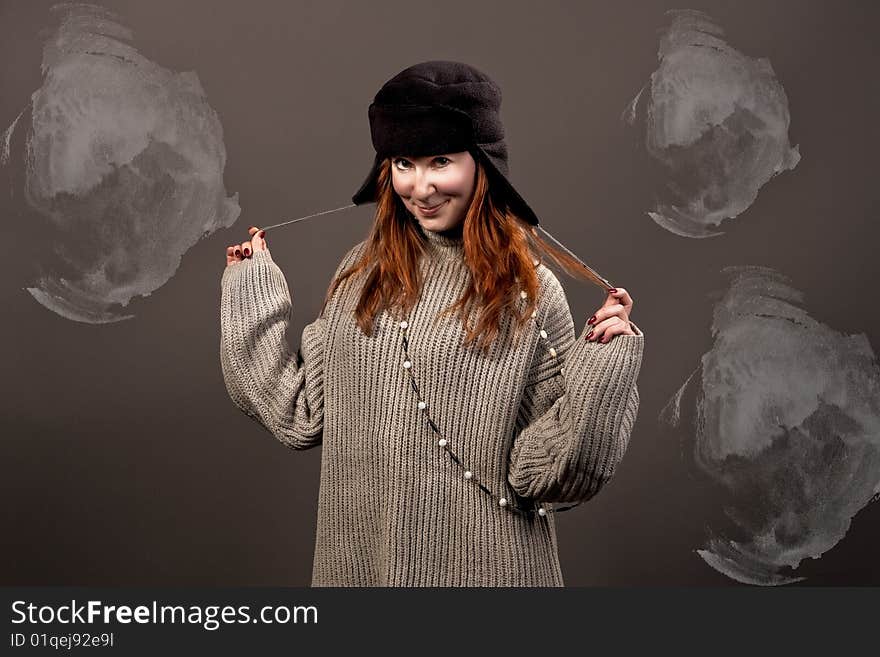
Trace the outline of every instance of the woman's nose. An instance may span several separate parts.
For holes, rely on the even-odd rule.
[[[422,171],[416,170],[412,195],[419,201],[425,201],[431,198],[436,189],[434,184],[432,172],[423,170]]]

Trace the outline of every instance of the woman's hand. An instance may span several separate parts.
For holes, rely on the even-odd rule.
[[[602,307],[588,320],[587,324],[593,325],[593,329],[586,335],[585,340],[607,343],[616,335],[639,335],[632,330],[629,318],[633,305],[633,299],[624,288],[614,288],[608,292],[608,296]]]
[[[231,266],[241,261],[246,258],[250,258],[254,251],[268,251],[264,230],[259,230],[257,227],[251,226],[248,232],[253,238],[238,245],[228,246],[226,250],[226,258],[227,266]]]

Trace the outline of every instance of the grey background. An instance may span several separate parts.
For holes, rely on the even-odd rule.
[[[130,304],[136,319],[102,326],[74,323],[44,309],[24,291],[43,243],[30,229],[20,199],[1,191],[4,262],[2,282],[2,392],[0,584],[308,585],[311,569],[321,449],[291,452],[236,409],[226,395],[219,366],[219,283],[226,245],[247,238],[246,226],[268,224],[346,204],[365,176],[373,155],[365,109],[380,84],[407,65],[431,58],[460,59],[483,69],[501,83],[513,181],[553,234],[636,300],[632,317],[647,334],[640,384],[642,402],[630,449],[613,483],[586,506],[559,516],[560,553],[567,585],[735,585],[692,552],[703,544],[707,519],[719,514],[716,498],[702,490],[679,434],[657,424],[658,412],[710,347],[711,291],[723,283],[720,268],[735,263],[777,267],[804,293],[812,316],[845,333],[864,332],[875,349],[880,342],[880,318],[871,297],[877,266],[877,51],[873,44],[880,11],[875,3],[775,2],[670,4],[666,2],[171,2],[150,2],[108,2],[135,34],[134,45],[147,57],[172,70],[195,70],[223,124],[228,159],[224,177],[228,193],[238,192],[243,212],[235,228],[214,234],[189,251],[175,277],[149,297]],[[683,7],[707,10],[725,29],[727,41],[746,55],[768,57],[787,94],[792,114],[790,138],[804,156],[797,168],[770,181],[747,212],[722,226],[726,236],[694,241],[670,234],[650,221],[652,169],[619,114],[655,69],[659,30],[669,25],[664,10]],[[285,227],[270,235],[270,249],[287,276],[294,302],[291,342],[317,313],[329,278],[345,250],[367,235],[373,208],[367,206]],[[54,26],[47,1],[0,3],[0,127],[8,127],[40,84],[41,29]],[[820,559],[801,564],[808,584],[880,584],[880,504],[858,513],[845,539]],[[598,288],[563,277],[578,331],[603,299]]]

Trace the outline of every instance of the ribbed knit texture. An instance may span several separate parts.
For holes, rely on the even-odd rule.
[[[293,450],[323,445],[312,586],[563,586],[553,515],[521,514],[501,506],[462,473],[437,444],[404,370],[400,324],[386,312],[377,317],[372,337],[363,335],[352,317],[362,279],[349,279],[335,294],[322,315],[303,329],[299,350],[291,353],[284,338],[292,308],[286,279],[267,251],[224,269],[221,281],[221,367],[232,402]],[[639,406],[638,380],[645,335],[615,336],[607,345],[584,341],[588,324],[575,341],[574,323],[562,286],[552,271],[540,263],[537,268],[542,290],[534,320],[515,341],[509,316],[488,354],[462,346],[463,328],[457,317],[435,315],[458,299],[469,281],[461,239],[424,231],[428,250],[421,264],[425,280],[421,297],[407,319],[412,374],[436,424],[453,449],[480,482],[517,505],[588,500],[611,479],[627,447]],[[362,241],[346,253],[336,274],[354,262],[366,244]]]

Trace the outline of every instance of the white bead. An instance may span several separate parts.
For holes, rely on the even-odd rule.
[[[557,354],[556,349],[552,347],[549,350],[550,355],[555,357]]]
[[[560,374],[564,375],[565,373],[565,369],[566,368],[562,367],[560,369]]]
[[[464,475],[465,479],[471,479],[472,477],[472,472],[470,471],[465,471]]]
[[[544,516],[546,516],[547,511],[543,508],[539,508],[538,510],[538,514],[543,517]]]
[[[546,331],[547,330],[541,329],[540,334],[541,338],[545,339],[549,336],[548,335]]]
[[[405,360],[403,364],[403,367],[407,369],[408,369],[411,367],[411,363],[409,360]]]
[[[526,299],[528,295],[527,296],[527,292],[523,290],[520,293],[521,298]]]
[[[445,447],[447,443],[447,440],[444,438],[442,438],[438,440],[438,445],[441,447]]]
[[[400,328],[405,329],[408,327],[408,323],[405,321],[401,321],[400,324]]]
[[[507,500],[504,498],[500,498],[499,500],[499,504],[502,508],[503,507],[507,505]]]
[[[426,407],[426,403],[423,401],[419,401],[418,403],[418,407],[420,410],[424,410]]]

